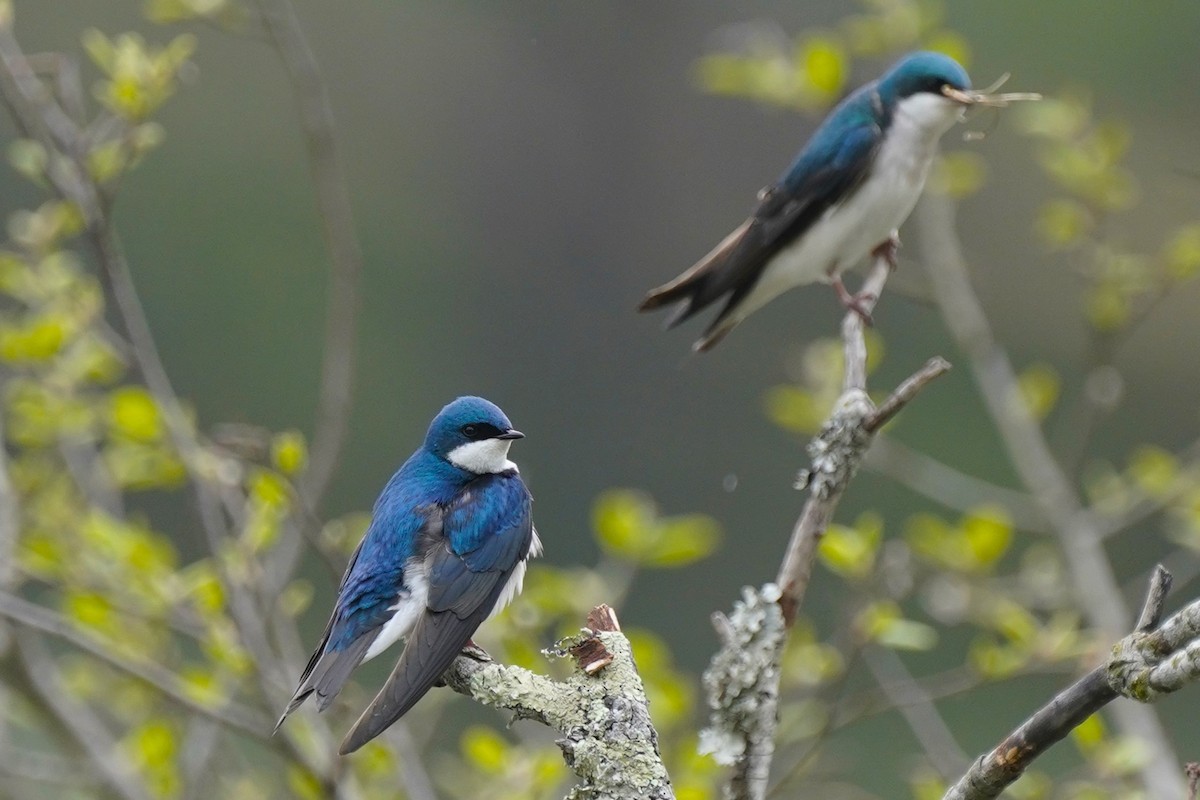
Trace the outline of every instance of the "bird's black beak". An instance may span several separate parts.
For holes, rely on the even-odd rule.
[[[514,440],[524,438],[525,435],[519,431],[514,429],[510,429],[494,438],[504,440]]]

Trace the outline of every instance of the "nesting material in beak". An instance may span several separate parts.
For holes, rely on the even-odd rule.
[[[983,91],[963,91],[948,85],[942,87],[942,94],[948,98],[965,106],[973,106],[977,105],[993,107],[1004,107],[1013,102],[1026,101],[1037,101],[1042,99],[1042,95],[1035,93],[1008,93],[992,94],[1009,76],[1005,75],[1000,80],[987,90]]]

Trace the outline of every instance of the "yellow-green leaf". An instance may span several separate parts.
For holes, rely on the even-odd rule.
[[[1179,466],[1177,457],[1161,447],[1146,445],[1136,450],[1130,460],[1127,471],[1135,484],[1148,495],[1160,498],[1170,494],[1176,486],[1179,475]]]
[[[114,390],[109,399],[109,422],[116,431],[137,441],[150,442],[158,440],[163,433],[162,422],[157,405],[147,390],[139,386],[130,385]]]
[[[1200,270],[1200,223],[1192,223],[1181,228],[1171,237],[1164,249],[1163,256],[1168,275],[1176,280],[1185,280],[1194,277]]]
[[[1078,244],[1083,237],[1090,233],[1094,226],[1094,219],[1090,211],[1081,203],[1073,199],[1059,198],[1048,202],[1040,209],[1036,221],[1036,229],[1044,241],[1053,248],[1067,248]]]
[[[1072,738],[1078,748],[1085,754],[1094,752],[1096,748],[1103,744],[1107,735],[1106,728],[1102,718],[1099,714],[1093,714],[1074,728],[1071,732]]]
[[[879,515],[867,513],[860,516],[853,527],[830,525],[819,544],[818,554],[823,564],[833,572],[848,578],[861,579],[873,571],[877,551],[883,535],[883,521]]]
[[[985,506],[974,509],[963,519],[963,530],[970,553],[978,564],[984,566],[991,565],[1006,552],[1012,540],[1013,530],[1012,521],[1003,509],[995,506]]]
[[[272,438],[271,447],[272,462],[283,474],[291,476],[303,470],[307,463],[308,455],[305,437],[299,431],[290,430],[278,433]]]
[[[497,774],[504,772],[510,750],[509,743],[492,729],[479,725],[468,728],[463,734],[461,740],[461,749],[464,757],[468,763],[486,773]]]

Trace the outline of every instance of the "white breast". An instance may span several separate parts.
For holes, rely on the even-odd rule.
[[[863,260],[874,248],[888,240],[910,214],[922,190],[940,136],[961,118],[962,107],[945,98],[927,92],[906,98],[897,104],[889,130],[868,179],[848,201],[832,207],[797,241],[782,251],[769,263],[755,287],[735,312],[739,321],[786,290],[802,284],[830,280]]]

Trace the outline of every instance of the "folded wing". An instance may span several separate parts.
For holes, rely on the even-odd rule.
[[[438,681],[497,603],[518,566],[529,554],[534,537],[529,494],[518,476],[504,473],[479,479],[446,513],[442,535],[429,543],[426,559],[429,590],[426,613],[419,618],[390,677],[341,744],[341,754],[355,751],[400,718]]]

